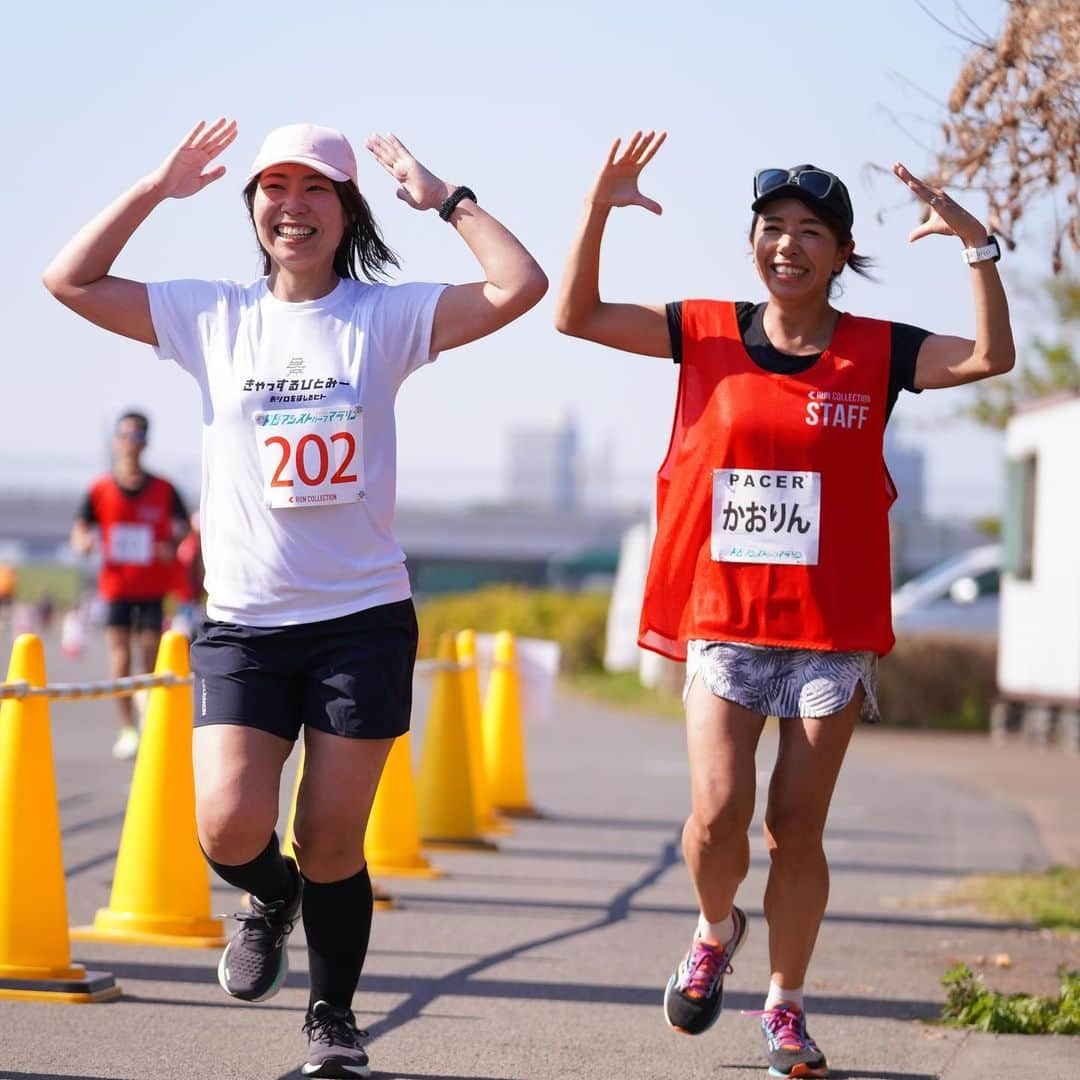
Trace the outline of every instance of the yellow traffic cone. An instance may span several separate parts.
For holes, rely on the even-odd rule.
[[[297,859],[294,840],[294,830],[297,805],[306,760],[305,747],[301,742],[300,758],[296,774],[291,805],[281,849],[283,854]],[[374,907],[379,910],[388,910],[396,906],[392,895],[376,883],[372,882]],[[248,903],[250,898],[246,898],[244,902]]]
[[[5,700],[0,707],[0,997],[82,1003],[112,1000],[122,993],[111,973],[87,970],[71,962],[61,838],[47,699],[37,696]],[[25,682],[34,687],[46,686],[44,654],[40,638],[25,633],[15,640],[8,672],[9,682]]]
[[[440,636],[430,707],[421,758],[418,791],[420,832],[425,844],[437,847],[495,849],[495,845],[482,837],[477,824],[472,786],[461,677],[453,635],[446,633]]]
[[[505,630],[495,635],[493,666],[483,710],[483,735],[485,769],[494,807],[511,817],[535,818],[541,816],[532,803],[528,793],[520,696],[513,635]]]
[[[412,769],[410,736],[408,732],[396,738],[389,754],[378,786],[365,837],[365,851],[370,873],[384,877],[435,878],[443,875],[421,852],[419,817],[417,795]]]
[[[293,790],[292,799],[282,842],[280,847],[283,855],[296,858],[294,847],[294,828],[298,797],[303,775],[305,760],[305,748],[301,742],[300,755]]]
[[[513,832],[513,826],[506,819],[495,815],[484,765],[483,748],[481,695],[476,653],[476,636],[473,630],[467,629],[459,632],[456,637],[457,654],[460,665],[470,768],[474,798],[474,807],[479,831],[506,834]]]
[[[92,927],[73,928],[72,937],[81,940],[105,940],[122,943],[218,948],[226,943],[222,920],[211,917],[209,870],[197,840],[192,761],[192,692],[189,685],[153,688],[150,695],[120,842],[109,907],[98,910]],[[189,674],[188,640],[181,632],[168,630],[162,637],[154,673]]]

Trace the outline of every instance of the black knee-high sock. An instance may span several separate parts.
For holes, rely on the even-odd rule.
[[[267,903],[291,897],[295,889],[295,878],[281,853],[276,833],[272,833],[266,848],[255,858],[246,863],[238,865],[221,864],[206,856],[209,865],[225,882],[251,894],[262,902]]]
[[[373,911],[373,894],[367,866],[358,873],[344,880],[328,883],[314,883],[305,878],[302,912],[309,962],[310,991],[309,1010],[319,999],[339,1008],[351,1008],[352,998],[366,957]]]

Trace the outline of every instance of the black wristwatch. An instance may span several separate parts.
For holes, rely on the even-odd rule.
[[[477,204],[477,199],[475,193],[469,188],[465,186],[459,186],[444,200],[438,212],[441,220],[448,221],[460,202],[464,199],[468,198]]]

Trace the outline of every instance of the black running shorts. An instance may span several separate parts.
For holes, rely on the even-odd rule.
[[[161,632],[163,623],[163,598],[134,600],[113,600],[108,603],[106,618],[106,627],[144,631]]]
[[[190,649],[194,681],[194,725],[229,724],[253,727],[295,742],[303,726],[350,738],[380,739],[397,737],[409,730],[418,629],[411,598],[325,621],[282,627],[258,628],[207,620]]]

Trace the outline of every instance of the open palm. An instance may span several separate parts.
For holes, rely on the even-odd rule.
[[[656,214],[662,213],[662,205],[640,193],[638,179],[644,167],[652,158],[666,139],[666,132],[656,133],[652,131],[645,134],[638,130],[632,135],[623,153],[619,153],[621,139],[617,138],[610,149],[608,157],[595,182],[590,197],[591,201],[615,207],[634,205],[640,206]]]
[[[974,216],[957,203],[941,189],[930,186],[910,172],[903,164],[895,163],[892,171],[927,208],[927,219],[909,234],[909,243],[930,235],[959,236],[967,246],[978,246],[986,242],[986,229]]]
[[[417,210],[438,209],[448,196],[447,185],[420,163],[394,134],[380,135],[374,134],[365,141],[365,146],[398,183],[397,197]]]
[[[226,168],[222,165],[208,170],[209,163],[233,142],[237,133],[237,123],[220,118],[208,128],[203,120],[198,123],[164,161],[155,173],[155,178],[166,197],[185,198],[197,193],[210,183],[224,175]]]

